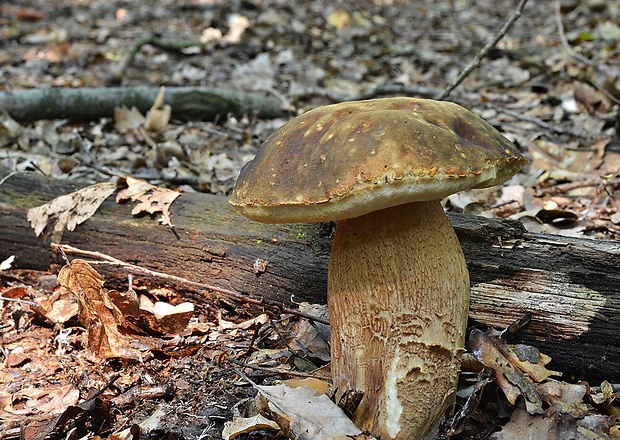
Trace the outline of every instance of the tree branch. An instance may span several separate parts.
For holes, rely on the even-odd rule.
[[[476,55],[474,59],[459,75],[445,90],[435,96],[434,99],[439,100],[443,100],[448,97],[451,92],[476,68],[480,66],[481,62],[492,48],[496,46],[499,41],[504,37],[512,26],[521,15],[527,1],[528,0],[521,0],[512,15],[504,24],[500,30],[495,34],[494,38],[485,45]]]

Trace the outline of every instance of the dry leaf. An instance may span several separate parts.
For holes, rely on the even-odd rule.
[[[242,434],[258,430],[265,429],[279,430],[280,428],[278,424],[273,421],[266,418],[260,414],[255,415],[257,416],[247,418],[239,417],[235,417],[230,421],[225,422],[222,434],[223,440],[230,440]]]
[[[51,322],[55,324],[62,324],[78,314],[79,310],[79,306],[73,294],[64,291],[53,295],[55,297],[40,301],[39,306],[35,311],[42,314],[44,316]]]
[[[131,427],[119,432],[114,433],[109,436],[110,440],[130,440],[138,438],[145,438],[154,431],[161,428],[162,422],[164,417],[168,411],[167,407],[161,406],[154,411],[148,418],[137,424],[133,424]]]
[[[29,209],[27,217],[36,235],[39,236],[43,231],[47,225],[50,218],[55,218],[55,221],[52,234],[52,241],[58,243],[61,239],[65,229],[73,231],[77,225],[81,224],[93,215],[99,207],[116,189],[116,184],[111,182],[102,182],[87,187],[72,193],[58,197],[46,204],[33,208]]]
[[[289,345],[295,350],[304,350],[310,360],[320,360],[325,362],[329,362],[331,358],[329,345],[330,335],[330,331],[329,326],[319,323],[315,323],[311,324],[308,320],[299,320],[294,327],[292,336],[289,341]],[[329,312],[326,305],[319,305],[303,302],[299,304],[299,311],[314,316],[326,319],[329,319]]]
[[[176,198],[180,196],[182,192],[157,187],[143,180],[133,178],[128,176],[126,179],[127,188],[120,191],[117,195],[117,203],[127,200],[137,201],[139,202],[132,210],[132,215],[137,215],[143,213],[153,214],[161,212],[162,216],[158,221],[162,224],[172,227],[169,208]]]
[[[322,380],[315,378],[310,377],[308,378],[294,378],[284,381],[283,383],[292,388],[305,387],[311,388],[316,390],[316,395],[326,394],[329,388],[329,384]]]
[[[588,412],[588,407],[583,401],[587,391],[586,385],[580,384],[571,384],[550,379],[536,386],[537,390],[541,396],[550,406],[547,414],[569,414],[576,419],[580,419],[586,416]]]
[[[218,325],[221,330],[234,329],[242,329],[246,330],[255,325],[260,324],[264,324],[269,322],[269,318],[266,314],[262,314],[258,316],[239,323],[235,323],[230,321],[227,321],[221,318],[221,312],[218,317]]]
[[[548,440],[556,440],[560,438],[571,438],[558,436],[553,419],[539,415],[533,416],[521,409],[517,408],[513,413],[509,422],[498,432],[491,436],[491,440],[521,440],[525,439]]]
[[[135,106],[130,109],[126,107],[115,107],[113,116],[115,123],[115,129],[121,134],[136,130],[145,125],[146,119]]]
[[[517,408],[513,413],[509,422],[498,432],[490,436],[491,440],[521,440],[526,439],[547,440],[570,439],[582,439],[601,440],[619,437],[611,434],[611,430],[617,425],[617,418],[603,415],[589,415],[579,419],[571,417],[559,417],[532,415],[521,409]]]
[[[15,255],[12,255],[7,258],[4,261],[0,262],[0,271],[10,270],[12,264],[15,259]]]
[[[336,404],[331,401],[328,396],[313,387],[301,385],[299,381],[292,383],[294,387],[289,386],[287,382],[272,386],[255,386],[259,392],[257,399],[257,406],[259,410],[265,417],[273,419],[280,427],[288,437],[300,440],[348,440],[352,438],[365,439],[373,438],[363,434]]]
[[[3,407],[0,407],[2,416],[1,418],[9,418],[20,419],[24,416],[38,414],[45,414],[50,415],[62,413],[68,406],[76,404],[79,398],[79,392],[73,385],[69,384],[64,386],[34,387],[25,388],[12,394],[9,399],[0,399],[0,403],[4,403]]]
[[[530,376],[520,371],[513,363],[507,354],[506,345],[505,341],[498,337],[487,334],[477,329],[473,329],[470,335],[468,343],[471,350],[477,359],[487,367],[495,370],[497,382],[511,404],[515,404],[518,397],[523,396],[527,410],[531,414],[539,414],[543,413],[542,405],[543,401],[536,390],[534,382]]]
[[[165,334],[173,334],[178,333],[186,329],[187,325],[194,314],[194,305],[189,302],[184,302],[175,306],[164,302],[159,301],[154,303],[143,295],[140,300],[140,306],[138,318],[147,322],[149,328],[154,331]]]
[[[123,334],[115,318],[113,311],[113,306],[102,293],[103,277],[92,268],[86,261],[77,259],[62,268],[58,276],[59,283],[70,290],[78,298],[79,306],[78,319],[86,329],[87,347],[97,356],[103,358],[119,358],[135,360],[141,360],[143,351],[158,347],[154,340],[136,335]]]
[[[548,356],[541,353],[534,347],[523,344],[517,344],[515,345],[503,344],[503,353],[506,357],[517,369],[526,374],[536,382],[541,382],[551,376],[561,376],[563,373],[547,369],[546,366],[552,359]]]

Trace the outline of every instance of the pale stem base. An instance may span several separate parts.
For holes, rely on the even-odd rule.
[[[329,264],[328,295],[331,327],[332,373],[340,394],[349,389],[363,391],[365,395],[353,418],[359,427],[383,439],[419,439],[430,429],[453,403],[466,328],[470,289],[468,272],[460,244],[439,202],[434,201],[407,204],[371,213],[357,218],[339,221]]]

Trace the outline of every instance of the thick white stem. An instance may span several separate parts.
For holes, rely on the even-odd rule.
[[[355,414],[355,421],[361,429],[368,431],[383,439],[418,439],[427,433],[453,403],[465,334],[470,291],[468,271],[459,242],[439,202],[412,203],[382,210],[338,223],[329,266],[328,295],[332,336],[331,345],[334,383],[341,393],[350,389],[363,391],[365,395]]]

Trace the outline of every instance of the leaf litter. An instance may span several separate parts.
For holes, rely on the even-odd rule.
[[[40,206],[32,208],[28,211],[28,219],[36,235],[39,236],[47,226],[50,219],[54,220],[51,234],[53,242],[60,242],[65,230],[73,231],[77,225],[81,224],[93,215],[105,200],[116,191],[117,187],[115,183],[107,182],[100,182],[67,195],[59,196],[50,202]]]
[[[165,38],[192,37],[201,42],[179,55],[144,46],[122,78],[123,84],[197,84],[205,81],[219,86],[262,91],[280,96],[287,108],[304,110],[339,95],[357,95],[391,80],[409,88],[426,83],[442,88],[483,43],[511,5],[476,2],[463,8],[456,4],[434,7],[425,3],[410,7],[378,1],[365,5],[291,7],[274,2],[170,10],[168,3],[127,8],[111,3],[69,4],[74,14],[53,22],[46,17],[46,2],[35,2],[27,12],[18,1],[6,6],[10,23],[22,33],[18,44],[9,44],[0,56],[9,73],[0,80],[0,88],[12,87],[5,78],[27,87],[47,83],[53,86],[105,85],[109,68],[133,40],[151,28],[163,31]],[[224,302],[190,314],[177,291],[171,295],[177,302],[158,315],[143,286],[102,293],[101,278],[80,263],[80,270],[67,277],[80,296],[83,282],[95,299],[86,325],[75,317],[79,302],[69,290],[45,284],[2,287],[1,294],[16,301],[1,301],[2,322],[13,326],[2,332],[2,346],[9,353],[0,375],[9,393],[1,396],[2,407],[21,412],[51,401],[49,414],[63,414],[52,422],[30,419],[25,437],[87,420],[113,421],[109,403],[122,396],[143,396],[157,384],[176,384],[151,398],[127,400],[135,412],[121,414],[114,424],[147,433],[149,424],[162,425],[169,416],[164,401],[195,402],[188,396],[202,393],[209,404],[191,409],[202,425],[232,419],[231,401],[243,401],[250,391],[231,379],[226,359],[244,360],[246,375],[259,372],[268,383],[273,373],[255,368],[268,365],[281,373],[299,373],[302,358],[317,366],[329,361],[325,334],[304,320],[273,326],[261,311],[233,310]],[[479,70],[467,78],[456,98],[493,123],[524,150],[533,164],[502,189],[463,193],[446,201],[446,209],[490,216],[519,218],[531,231],[608,238],[620,238],[618,196],[620,192],[619,93],[617,10],[613,4],[562,2],[557,15],[551,4],[531,6]],[[48,175],[99,180],[110,176],[101,170],[144,177],[151,182],[218,194],[228,194],[242,165],[255,153],[260,141],[283,122],[224,117],[216,123],[175,124],[159,104],[147,116],[122,112],[115,122],[97,121],[77,126],[63,121],[22,125],[4,114],[0,122],[0,165],[15,170],[43,170]],[[475,438],[505,424],[495,438],[618,438],[618,407],[615,385],[570,384],[551,378],[546,356],[533,348],[512,346],[489,334],[477,349],[497,381],[479,386],[477,406],[464,416],[463,438]],[[160,345],[128,354],[145,357],[122,366],[123,376],[113,381],[121,357],[102,362],[87,347],[99,324],[122,331],[144,332]],[[135,191],[137,213],[161,208],[164,223],[171,225],[168,199],[152,200],[154,188],[146,186],[144,192]],[[103,195],[95,195],[88,209],[70,197],[59,230],[85,220]],[[463,409],[476,387],[478,372],[465,372],[457,409]],[[59,206],[42,211],[32,220],[42,233],[49,218],[63,216]],[[98,28],[79,32],[83,18],[98,14]],[[82,380],[48,387],[45,381],[59,383],[55,370]],[[555,14],[562,23],[567,45],[547,19]],[[159,317],[174,314],[172,323],[157,323]],[[173,329],[180,340],[164,335]],[[490,396],[495,385],[503,392]]]

